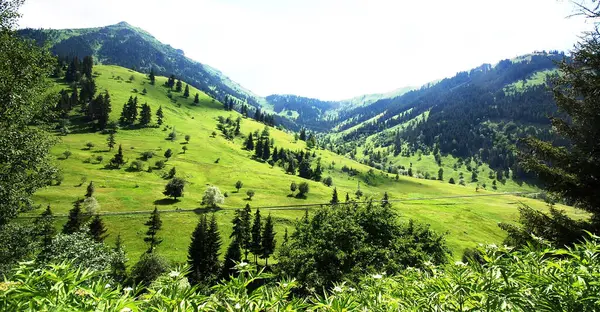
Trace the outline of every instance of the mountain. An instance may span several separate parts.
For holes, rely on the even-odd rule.
[[[312,130],[320,131],[328,126],[328,116],[336,115],[338,111],[362,106],[384,98],[397,96],[410,88],[402,88],[388,93],[365,95],[342,101],[328,102],[296,96],[288,96],[272,95],[265,98],[257,95],[228,78],[219,70],[186,57],[183,51],[162,43],[147,32],[124,22],[103,27],[80,29],[23,29],[18,31],[21,37],[34,40],[40,45],[49,46],[53,53],[65,61],[76,56],[80,59],[91,54],[97,63],[102,64],[116,65],[147,73],[153,68],[158,75],[168,76],[172,74],[214,98],[223,102],[226,96],[231,96],[254,107],[270,113],[276,112],[280,115],[275,121],[289,129],[298,130],[302,127],[307,127]]]
[[[471,70],[458,73],[454,76],[409,92],[394,98],[380,100],[368,105],[349,110],[339,115],[333,132],[324,137],[324,145],[330,149],[378,168],[400,167],[408,169],[410,157],[416,155],[433,155],[441,167],[442,155],[451,155],[465,160],[488,163],[499,181],[509,177],[517,179],[526,177],[516,162],[516,145],[519,138],[532,135],[563,144],[551,131],[548,116],[557,113],[553,98],[546,85],[547,76],[556,74],[556,61],[564,59],[564,54],[554,51],[548,53],[542,52],[501,61],[497,65],[485,64]]]
[[[186,57],[183,51],[162,43],[146,31],[124,22],[104,27],[81,29],[23,29],[18,31],[22,37],[35,40],[38,44],[50,46],[52,52],[60,58],[83,57],[92,54],[97,63],[104,64],[112,64],[148,73],[152,67],[160,75],[167,76],[173,74],[218,100],[222,100],[227,95],[246,101],[254,107],[268,106],[264,99],[244,88],[224,75],[219,70]]]

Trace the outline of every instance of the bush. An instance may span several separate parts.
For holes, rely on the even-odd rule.
[[[398,217],[393,210],[381,205],[368,204],[362,205],[355,204],[336,207],[329,206],[316,210],[312,219],[297,223],[296,228],[288,244],[280,249],[279,266],[282,275],[297,278],[305,287],[319,289],[323,287],[331,287],[335,283],[348,279],[356,281],[366,273],[382,273],[393,274],[400,273],[408,267],[424,268],[427,263],[441,264],[447,261],[449,252],[443,236],[435,233],[426,225],[422,225],[411,221],[403,223],[398,223]]]
[[[324,184],[329,187],[332,186],[333,182],[332,177],[328,176],[329,177],[326,177],[323,181]]]
[[[48,249],[39,254],[37,260],[43,263],[53,263],[57,264],[66,261],[68,261],[75,265],[85,269],[100,271],[105,271],[109,269],[113,258],[116,256],[114,252],[104,244],[94,241],[88,233],[82,232],[77,232],[69,235],[63,234],[59,234],[53,239],[51,244]]]
[[[63,152],[64,159],[68,159],[72,154],[72,152],[68,150],[67,150]]]
[[[254,190],[249,190],[246,192],[246,196],[247,195],[249,200],[252,200],[253,196],[254,198],[255,192]]]
[[[103,156],[101,155],[97,155],[99,156],[95,156],[97,157],[95,158],[98,163],[102,163],[103,160]]]
[[[167,260],[163,257],[155,253],[144,253],[141,257],[139,261],[134,265],[131,271],[131,277],[133,282],[137,284],[149,285],[161,275],[165,273],[170,270],[170,266]]]
[[[150,151],[146,151],[141,154],[141,158],[145,161],[149,160],[149,159],[153,158],[154,154],[154,152]]]
[[[87,142],[86,145],[87,149],[90,150],[95,146],[92,142]]]
[[[298,196],[303,197],[307,196],[306,195],[309,191],[310,190],[309,185],[307,182],[301,182],[298,186],[298,192],[299,190]]]
[[[135,160],[131,162],[129,168],[130,171],[134,171],[136,172],[143,171],[144,169],[144,164],[142,161],[138,160]]]
[[[162,170],[165,166],[165,162],[164,160],[160,160],[155,162],[155,167],[160,170],[161,168]]]

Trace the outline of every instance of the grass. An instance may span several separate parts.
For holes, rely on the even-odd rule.
[[[86,185],[92,180],[96,186],[96,196],[101,206],[99,212],[147,212],[147,214],[107,215],[103,217],[108,228],[111,242],[119,233],[124,240],[130,259],[135,261],[147,248],[142,239],[146,230],[144,224],[155,205],[161,210],[189,209],[194,211],[163,213],[163,228],[159,234],[165,239],[158,248],[159,252],[175,262],[185,261],[191,234],[198,220],[197,213],[202,213],[201,198],[207,185],[215,185],[228,194],[222,209],[215,212],[223,235],[223,255],[228,244],[234,210],[249,204],[254,207],[295,205],[330,202],[332,189],[319,182],[309,181],[310,191],[306,200],[289,196],[289,186],[292,181],[301,182],[302,178],[285,174],[283,169],[253,160],[250,152],[241,149],[243,138],[239,137],[232,142],[219,135],[211,137],[212,131],[219,132],[216,128],[218,115],[237,117],[239,113],[223,111],[222,105],[195,89],[190,87],[190,99],[183,98],[180,93],[173,92],[172,99],[168,98],[166,88],[162,86],[166,78],[157,76],[156,86],[150,85],[145,75],[117,66],[95,66],[94,71],[100,73],[96,80],[99,92],[108,89],[112,100],[111,120],[118,120],[123,105],[130,96],[138,96],[139,104],[147,102],[152,108],[153,115],[161,105],[165,114],[165,125],[160,127],[118,131],[116,135],[117,143],[122,145],[126,159],[130,162],[140,157],[142,152],[153,151],[156,155],[145,163],[146,168],[163,159],[164,151],[170,148],[175,152],[164,169],[151,172],[129,172],[125,167],[119,170],[110,170],[103,168],[117,150],[109,151],[106,145],[106,135],[81,130],[63,137],[52,152],[65,177],[61,185],[48,187],[38,191],[33,198],[41,206],[50,205],[55,213],[66,214],[75,200],[84,196]],[[512,196],[452,198],[399,202],[392,204],[403,219],[412,218],[430,224],[436,230],[448,233],[448,243],[457,259],[464,249],[478,243],[500,243],[504,234],[497,226],[497,222],[517,220],[517,204],[521,202],[540,209],[546,208],[544,202]],[[359,186],[365,195],[379,200],[387,191],[391,199],[404,199],[495,194],[486,190],[476,192],[472,185],[466,187],[450,185],[446,182],[403,177],[396,181],[393,176],[377,171],[371,177],[366,174],[370,168],[350,159],[322,150],[316,150],[326,169],[322,177],[331,176],[342,200],[346,193],[353,194]],[[262,209],[263,217],[270,212],[275,220],[277,238],[280,243],[285,229],[293,230],[293,222],[304,214],[302,210],[286,209]],[[162,192],[167,181],[161,176],[175,166],[178,176],[188,181],[182,198],[175,202],[166,199]],[[307,148],[303,141],[294,142],[293,134],[274,129],[269,129],[276,146],[297,150]],[[413,167],[419,170],[430,170],[435,165],[432,156],[423,156],[421,160],[413,162]],[[265,126],[249,119],[243,119],[241,127],[243,135],[255,130],[262,130]],[[345,165],[361,171],[359,176],[350,177],[339,169]],[[174,126],[179,137],[174,142],[165,139]],[[257,191],[252,201],[247,201],[245,193],[250,189]],[[500,191],[525,189],[513,185],[500,187]],[[234,186],[237,180],[243,181],[244,187],[237,193]],[[197,91],[200,95],[200,105],[193,105],[193,98]],[[570,207],[562,207],[572,214],[584,215]],[[73,152],[69,159],[62,159],[65,150]],[[191,135],[190,144],[185,144],[184,135]],[[95,146],[90,150],[84,145],[91,141]],[[101,154],[103,163],[96,163],[95,158]],[[189,148],[185,154],[180,153],[184,144]],[[451,163],[451,158],[446,158],[443,163]],[[445,174],[447,180],[453,173],[449,172]],[[133,75],[134,80],[128,83],[128,78]],[[147,95],[140,94],[145,87]],[[470,178],[465,169],[465,179]]]

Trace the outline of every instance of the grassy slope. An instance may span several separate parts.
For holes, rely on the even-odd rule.
[[[156,86],[151,86],[142,74],[114,66],[98,66],[94,69],[101,74],[96,79],[100,90],[109,89],[113,107],[111,120],[118,120],[122,106],[135,89],[147,89],[147,95],[137,94],[140,102],[151,104],[153,115],[161,104],[165,113],[165,124],[176,128],[178,135],[177,142],[167,141],[165,127],[134,130],[120,130],[116,135],[118,144],[123,144],[125,158],[131,161],[139,157],[142,152],[155,151],[157,155],[149,161],[147,166],[162,158],[167,147],[177,152],[168,162],[165,169],[152,172],[129,172],[124,168],[120,170],[105,170],[103,164],[85,163],[86,159],[102,155],[106,164],[116,151],[108,152],[105,134],[81,132],[65,136],[52,152],[58,159],[66,149],[73,153],[69,159],[57,161],[66,176],[62,185],[48,187],[36,193],[34,200],[41,205],[51,204],[55,213],[67,213],[74,200],[83,196],[88,182],[95,181],[96,196],[101,205],[100,212],[133,211],[150,211],[157,204],[161,210],[178,208],[187,209],[199,208],[202,195],[207,185],[211,184],[230,194],[221,210],[216,212],[223,235],[223,253],[228,243],[233,209],[246,205],[245,191],[252,188],[257,192],[250,204],[254,206],[290,205],[328,202],[333,190],[320,183],[310,181],[310,192],[306,200],[289,197],[289,183],[303,181],[298,177],[285,174],[280,167],[271,168],[250,158],[250,153],[241,149],[242,137],[230,142],[221,137],[211,138],[211,133],[216,130],[216,118],[221,115],[237,117],[238,113],[222,111],[222,105],[201,94],[200,106],[192,106],[192,99],[197,90],[191,88],[191,99],[185,99],[174,93],[177,103],[171,103],[163,86],[164,77],[158,77]],[[517,202],[522,202],[544,209],[544,204],[533,200],[511,196],[416,201],[393,203],[403,219],[412,218],[431,224],[434,229],[449,232],[448,241],[457,258],[463,249],[479,242],[500,242],[504,234],[496,227],[497,222],[515,220]],[[392,199],[483,194],[488,192],[475,193],[474,188],[455,186],[442,182],[400,177],[400,182],[377,172],[377,187],[361,183],[361,190],[367,195],[379,199],[386,190]],[[175,261],[184,261],[191,234],[198,219],[194,212],[163,213],[163,229],[160,234],[165,238],[158,251]],[[146,248],[143,239],[147,214],[104,216],[112,241],[119,233],[123,237],[131,258],[135,260]],[[323,175],[332,177],[343,199],[346,192],[353,194],[360,180],[341,173],[340,169],[344,164],[366,173],[369,168],[358,163],[326,151],[316,151],[326,168],[331,166]],[[175,204],[165,200],[162,192],[167,181],[160,177],[174,165],[179,175],[189,181],[185,191],[185,197]],[[280,242],[284,227],[293,230],[293,221],[304,213],[300,210],[271,210]],[[271,128],[271,134],[278,148],[300,149],[306,147],[303,142],[294,143],[292,135]],[[241,132],[245,134],[256,129],[262,130],[264,126],[249,119],[243,119]],[[179,154],[186,134],[192,135],[187,154]],[[241,179],[245,184],[240,193],[235,193],[234,183]],[[132,75],[136,78],[132,83],[113,79],[118,76],[126,79]],[[83,147],[88,140],[96,145],[91,151]],[[83,177],[87,182],[79,187]]]

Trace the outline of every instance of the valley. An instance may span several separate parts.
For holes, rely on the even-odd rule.
[[[252,159],[252,153],[242,149],[244,139],[242,135],[229,142],[217,129],[218,116],[238,118],[239,112],[225,111],[223,105],[194,88],[190,88],[191,97],[185,98],[163,86],[167,77],[157,77],[155,86],[150,84],[146,75],[116,66],[94,66],[98,93],[109,90],[112,105],[111,120],[119,119],[122,104],[131,96],[137,96],[139,103],[149,103],[153,113],[161,106],[165,116],[163,125],[149,128],[118,130],[115,136],[117,145],[122,145],[127,164],[120,169],[105,169],[107,163],[117,150],[108,151],[106,134],[92,133],[74,123],[74,131],[66,136],[57,136],[60,140],[52,152],[64,174],[64,181],[58,186],[51,186],[37,192],[33,201],[43,207],[50,205],[55,213],[66,215],[72,207],[75,200],[83,198],[86,186],[92,181],[96,187],[96,197],[100,205],[98,212],[109,214],[104,217],[111,242],[118,234],[122,237],[133,260],[145,251],[144,223],[155,206],[160,210],[186,210],[164,214],[164,242],[159,248],[162,254],[177,262],[184,261],[192,230],[197,222],[197,214],[206,210],[201,204],[204,191],[208,185],[214,185],[228,195],[216,214],[225,238],[230,235],[234,211],[249,204],[253,207],[292,206],[312,204],[328,204],[335,186],[342,199],[347,192],[353,200],[358,187],[364,194],[361,200],[380,200],[386,191],[392,200],[465,196],[464,198],[448,198],[391,203],[403,220],[411,218],[431,225],[436,231],[448,233],[447,240],[455,258],[459,258],[464,248],[471,247],[480,242],[500,243],[505,233],[495,224],[515,220],[518,215],[517,206],[521,203],[540,209],[546,209],[544,202],[511,195],[503,195],[502,192],[537,192],[536,187],[519,186],[509,179],[505,184],[498,183],[497,190],[492,190],[491,180],[487,180],[486,167],[482,167],[482,183],[487,183],[489,190],[475,190],[477,183],[469,182],[464,186],[458,185],[459,171],[470,177],[465,165],[452,169],[457,159],[450,157],[444,157],[444,181],[421,179],[400,175],[397,181],[394,174],[383,172],[322,149],[307,149],[305,141],[293,139],[295,134],[271,128],[270,134],[278,148],[315,152],[324,167],[323,177],[332,176],[334,187],[288,174],[282,168]],[[305,213],[302,207],[264,209],[263,213],[271,213],[275,220],[275,228],[280,242],[285,229],[293,230],[295,221]],[[176,168],[178,176],[187,180],[183,197],[176,201],[169,200],[161,193],[169,180],[162,178],[172,168]],[[420,160],[416,157],[396,157],[401,163],[412,163],[416,175],[428,171],[437,178],[437,165],[432,156],[423,155]],[[290,183],[306,181],[311,187],[306,199],[290,197]],[[241,134],[264,130],[265,126],[249,118],[242,118]],[[150,150],[155,156],[143,162],[144,168],[139,173],[129,170],[129,164]],[[170,148],[175,154],[166,163],[166,168],[147,172],[148,167],[154,167],[156,161],[165,160],[163,153]],[[359,175],[351,176],[341,171],[344,166],[358,170]],[[174,127],[178,140],[171,141],[166,138]],[[257,192],[251,201],[247,200],[246,192],[249,188]],[[239,179],[244,185],[238,194],[234,186]],[[562,206],[571,214],[584,216],[581,212]],[[198,106],[192,102],[195,93],[200,94]],[[457,180],[456,186],[447,182],[450,176]],[[113,213],[137,212],[130,215],[109,215]],[[63,159],[66,150],[72,153],[67,159]],[[57,90],[68,86],[58,83]],[[188,144],[184,139],[185,135],[191,136]],[[85,147],[88,142],[94,143],[92,148]],[[503,196],[475,197],[480,195],[499,195]],[[98,163],[97,156],[102,156],[103,160]],[[66,218],[59,218],[61,225]],[[182,146],[189,148],[183,153]]]

